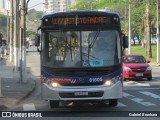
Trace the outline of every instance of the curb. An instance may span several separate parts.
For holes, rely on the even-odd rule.
[[[15,105],[18,104],[30,95],[35,89],[36,83],[34,79],[30,79],[34,82],[33,84],[33,88],[24,96],[17,101]]]
[[[35,80],[31,79],[33,83],[33,86],[31,90],[22,97],[16,100],[15,103],[13,103],[12,107],[18,104],[24,100],[26,98],[35,90],[36,82]],[[8,107],[5,105],[0,105],[0,111],[6,110],[10,107]],[[4,96],[4,98],[5,98],[5,97]]]
[[[3,110],[8,109],[6,108],[9,108],[4,105],[0,105],[0,111]]]

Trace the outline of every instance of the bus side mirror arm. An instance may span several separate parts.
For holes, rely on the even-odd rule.
[[[38,46],[37,48],[37,50],[40,54],[42,52],[39,48]]]
[[[40,34],[37,33],[35,36],[35,46],[38,46],[36,47],[40,46]]]
[[[40,26],[37,30],[37,33],[35,35],[35,46],[38,46],[36,47],[40,46],[40,34],[38,34],[38,32],[41,28]]]

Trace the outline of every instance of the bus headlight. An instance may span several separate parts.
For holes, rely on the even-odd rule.
[[[49,84],[54,88],[60,87],[59,86],[59,84],[53,81]]]
[[[107,80],[106,82],[105,80],[105,86],[111,86],[112,84],[111,80]]]
[[[121,79],[120,78],[118,75],[117,77],[115,77],[111,80],[106,80],[104,84],[106,86],[110,86],[114,84]]]
[[[55,88],[59,87],[59,84],[57,82],[47,79],[46,85],[47,84],[52,87]]]

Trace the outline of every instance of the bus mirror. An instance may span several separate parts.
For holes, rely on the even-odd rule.
[[[128,36],[123,36],[123,48],[128,48]]]
[[[40,46],[40,36],[41,35],[37,34],[35,36],[35,46],[38,46],[36,47]]]

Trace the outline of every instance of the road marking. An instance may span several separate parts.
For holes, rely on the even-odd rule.
[[[153,103],[149,102],[145,102],[144,99],[138,98],[137,98],[134,96],[125,92],[123,92],[123,97],[127,97],[126,98],[131,100],[144,106],[157,106]]]
[[[147,88],[139,87],[140,88],[136,87],[130,87],[128,88],[129,87],[123,89],[128,91],[129,90],[160,90],[160,88],[158,87],[151,87]]]
[[[156,99],[160,99],[160,95],[157,95],[153,93],[146,91],[141,91],[143,92],[139,92],[145,95],[149,96]]]
[[[40,56],[40,54],[36,53],[27,53],[28,56],[32,55],[33,56]]]
[[[13,78],[13,73],[0,73],[0,78]]]
[[[124,81],[124,86],[130,86],[128,87],[133,86],[150,86],[150,84],[148,83],[141,83],[133,81],[126,81],[125,83]]]
[[[124,104],[120,102],[119,101],[117,107],[125,107],[128,106]]]
[[[35,107],[36,106],[32,103],[28,104],[23,104],[23,110],[26,111],[32,111],[36,110]]]

